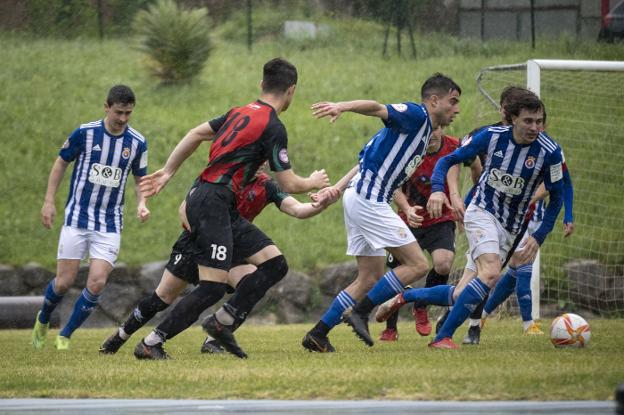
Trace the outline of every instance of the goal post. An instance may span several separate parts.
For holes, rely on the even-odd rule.
[[[553,231],[540,251],[534,265],[531,285],[533,298],[533,318],[539,318],[541,314],[552,314],[562,309],[570,310],[581,309],[604,315],[624,316],[624,62],[615,61],[559,60],[535,59],[525,63],[487,67],[481,70],[477,78],[477,88],[479,92],[477,125],[498,122],[499,94],[507,85],[524,85],[543,99],[548,113],[547,131],[562,147],[570,170],[575,190],[574,209],[576,231],[571,237],[563,239],[561,230],[562,216],[558,219]],[[516,298],[508,308],[517,309]]]

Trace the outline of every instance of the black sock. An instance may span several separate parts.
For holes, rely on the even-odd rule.
[[[263,298],[267,291],[281,280],[288,273],[288,265],[283,255],[279,255],[259,265],[256,271],[244,277],[237,286],[235,294],[224,304],[224,308],[235,318],[235,326],[239,327],[256,304]]]
[[[474,311],[470,314],[470,318],[476,320],[481,319],[482,315],[483,309],[487,300],[489,297],[489,295],[487,295],[482,302],[478,304]]]
[[[223,283],[208,281],[200,281],[198,285],[192,292],[187,295],[174,307],[169,315],[156,329],[166,339],[171,339],[194,323],[199,317],[204,310],[219,301],[225,294],[227,284]]]
[[[368,316],[371,312],[375,306],[367,294],[361,301],[357,303],[353,309],[353,312],[357,313],[363,316]]]
[[[398,311],[396,311],[387,319],[386,324],[386,328],[388,329],[392,329],[396,330],[397,328],[397,324],[399,315]]]
[[[439,285],[446,285],[448,281],[449,275],[450,274],[443,274],[445,275],[439,274],[437,273],[433,267],[429,272],[426,277],[426,281],[425,288],[428,288],[433,287]]]
[[[311,333],[322,337],[326,337],[330,330],[330,327],[322,321],[320,319],[317,324],[310,331]]]
[[[128,317],[121,327],[124,332],[129,336],[145,325],[152,318],[159,312],[167,308],[170,305],[166,303],[154,292],[151,296],[146,297],[142,300]]]

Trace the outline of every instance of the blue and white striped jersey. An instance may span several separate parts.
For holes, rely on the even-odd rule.
[[[379,202],[390,202],[395,190],[407,180],[420,164],[427,147],[432,130],[430,119],[426,107],[410,102],[406,103],[387,105],[388,117],[384,122],[385,127],[378,131],[360,152],[359,157],[359,173],[354,179],[356,192],[367,199]]]
[[[510,232],[516,234],[520,229],[532,196],[539,185],[544,182],[546,189],[556,196],[558,207],[554,220],[561,207],[561,197],[563,177],[561,148],[543,131],[532,144],[521,145],[515,144],[511,126],[493,126],[479,132],[452,154],[440,160],[435,169],[432,178],[432,191],[441,191],[448,168],[452,165],[483,153],[487,154],[483,171],[471,202],[489,212]],[[541,243],[549,231],[546,226],[536,238]]]
[[[130,126],[120,136],[113,136],[105,130],[103,119],[82,125],[69,136],[58,155],[67,162],[76,161],[71,178],[70,189],[65,209],[65,225],[80,228],[104,232],[120,233],[123,225],[122,215],[126,182],[130,171],[136,176],[144,176],[147,172],[147,143],[144,137]]]

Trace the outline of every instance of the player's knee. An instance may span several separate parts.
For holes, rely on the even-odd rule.
[[[258,266],[258,271],[265,275],[270,276],[271,281],[275,283],[279,282],[287,274],[289,269],[287,261],[283,255],[279,255],[266,261]]]
[[[442,262],[434,264],[434,269],[437,274],[442,275],[447,275],[450,273],[451,269],[451,262],[447,261],[442,261]]]

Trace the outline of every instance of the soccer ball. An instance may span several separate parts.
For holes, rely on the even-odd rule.
[[[585,319],[575,314],[568,313],[557,317],[553,320],[550,333],[551,341],[556,348],[581,348],[587,346],[591,337],[591,331],[589,325]]]

